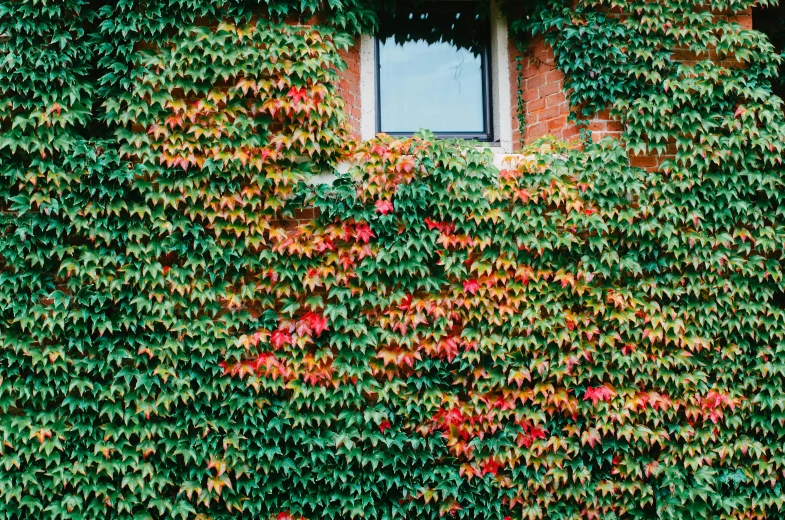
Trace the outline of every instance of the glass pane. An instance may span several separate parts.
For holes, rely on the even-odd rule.
[[[378,37],[379,47],[379,101],[380,131],[411,133],[423,128],[439,133],[484,135],[488,132],[485,99],[487,88],[483,65],[487,46],[490,40],[489,6],[487,0],[457,1],[446,0],[414,1],[398,0],[393,8],[381,11]]]
[[[485,108],[483,88],[484,83],[481,56],[454,44],[442,41],[431,43],[421,40],[396,43],[393,36],[379,43],[379,72],[381,132],[413,132],[423,128],[436,132],[451,133],[468,132],[480,134],[485,132],[484,116]]]

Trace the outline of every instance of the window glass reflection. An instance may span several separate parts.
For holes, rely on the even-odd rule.
[[[423,128],[440,133],[466,133],[481,134],[486,131],[484,117],[485,108],[483,88],[482,56],[444,41],[429,43],[423,40],[396,43],[393,36],[379,42],[379,85],[381,132],[413,132]]]

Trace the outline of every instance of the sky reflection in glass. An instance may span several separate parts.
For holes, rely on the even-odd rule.
[[[467,50],[445,42],[429,44],[423,40],[396,44],[391,37],[379,44],[381,132],[414,132],[422,128],[443,133],[484,133],[483,71],[481,57]]]

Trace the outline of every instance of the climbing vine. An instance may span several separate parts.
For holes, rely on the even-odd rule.
[[[0,5],[0,506],[4,518],[443,518],[778,518],[783,506],[785,407],[781,389],[785,368],[785,212],[782,164],[785,130],[781,100],[770,91],[780,60],[765,37],[733,20],[753,2],[715,2],[711,13],[698,1],[552,3],[512,24],[518,34],[542,33],[553,46],[578,121],[607,108],[626,128],[620,141],[565,143],[543,139],[498,170],[490,152],[431,135],[354,143],[337,90],[341,49],[377,22],[375,7],[361,2],[144,1],[6,2]],[[342,160],[353,166],[328,186],[312,182]]]
[[[515,59],[516,61],[516,72],[517,76],[516,95],[517,102],[516,115],[519,131],[519,141],[517,145],[522,148],[525,144],[524,135],[524,131],[526,124],[526,107],[524,97],[524,87],[523,64],[524,59],[532,60],[534,56],[529,56],[529,50],[527,45],[520,41],[516,42],[518,54]]]

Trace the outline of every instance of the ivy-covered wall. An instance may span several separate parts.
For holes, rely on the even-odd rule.
[[[429,136],[355,144],[337,85],[341,48],[374,22],[374,10],[357,2],[123,0],[112,2],[18,0],[0,4],[0,512],[3,518],[473,518],[781,518],[785,464],[785,326],[783,153],[785,129],[781,100],[770,91],[779,61],[766,38],[690,0],[552,3],[515,25],[522,36],[533,30],[551,43],[574,109],[586,119],[606,108],[626,129],[620,139],[573,148],[554,140],[540,141],[500,172],[488,152]],[[347,157],[357,165],[329,186],[309,182]],[[658,168],[631,167],[634,154],[659,154]],[[746,12],[752,1],[715,2],[718,12]],[[293,219],[312,206],[320,211],[308,222]],[[699,57],[682,64],[673,53],[686,51]],[[304,23],[318,11],[319,25]]]

